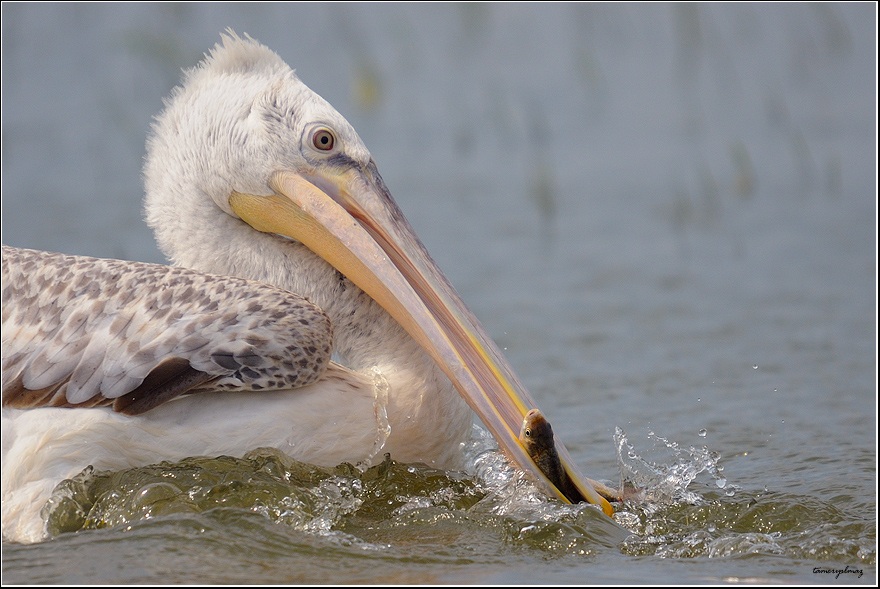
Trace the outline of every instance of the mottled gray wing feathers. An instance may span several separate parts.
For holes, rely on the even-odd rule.
[[[15,407],[111,405],[123,413],[142,413],[183,393],[208,390],[279,390],[296,388],[318,380],[329,362],[332,333],[327,315],[304,298],[271,286],[234,277],[208,275],[189,270],[160,265],[62,255],[2,246],[2,359],[3,405]]]

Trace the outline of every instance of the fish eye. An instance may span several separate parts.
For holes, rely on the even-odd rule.
[[[524,431],[524,435],[527,437],[531,437],[531,430],[530,428],[526,428]]]
[[[311,138],[312,144],[315,148],[321,151],[329,151],[334,148],[336,141],[335,135],[333,133],[330,129],[323,127],[314,131]]]

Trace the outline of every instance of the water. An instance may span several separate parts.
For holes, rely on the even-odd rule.
[[[3,545],[4,583],[130,582],[563,583],[876,582],[876,13],[873,5],[718,6],[514,5],[415,6],[3,5],[3,242],[24,247],[151,261],[162,260],[142,219],[140,168],[145,134],[183,66],[192,66],[226,26],[251,34],[282,54],[306,82],[346,115],[369,145],[387,183],[430,251],[509,358],[575,459],[590,476],[637,489],[611,522],[590,508],[550,502],[509,469],[477,430],[461,471],[442,472],[388,461],[364,473],[347,466],[320,470],[260,452],[246,459],[209,457],[122,473],[93,473],[77,483],[58,515],[59,536],[41,545]]]

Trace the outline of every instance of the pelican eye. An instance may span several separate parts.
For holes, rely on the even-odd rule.
[[[320,128],[313,133],[312,138],[312,143],[315,148],[321,151],[329,151],[334,148],[336,141],[335,135],[328,128]]]

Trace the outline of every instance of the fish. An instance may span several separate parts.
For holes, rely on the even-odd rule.
[[[531,458],[542,472],[562,493],[567,499],[573,503],[580,501],[580,493],[566,472],[560,460],[556,447],[552,426],[539,409],[534,408],[527,413],[523,420],[519,435],[519,440]]]

